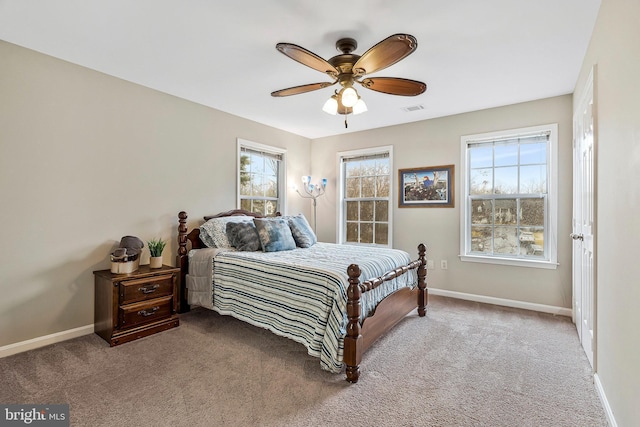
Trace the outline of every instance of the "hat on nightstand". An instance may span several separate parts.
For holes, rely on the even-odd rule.
[[[111,256],[112,261],[132,261],[138,258],[141,252],[144,245],[143,241],[137,237],[133,236],[124,236],[121,240],[118,248],[114,250]]]

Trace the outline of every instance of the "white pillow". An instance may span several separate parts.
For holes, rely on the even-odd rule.
[[[230,222],[238,223],[241,222],[253,222],[253,217],[242,215],[237,215],[228,217],[212,218],[198,228],[200,229],[200,240],[208,247],[213,248],[231,248],[232,246],[228,239],[226,232],[226,224]]]

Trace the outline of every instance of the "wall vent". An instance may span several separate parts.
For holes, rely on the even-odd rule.
[[[422,110],[426,109],[425,108],[423,105],[414,105],[416,106],[412,106],[401,108],[406,112],[412,112]]]

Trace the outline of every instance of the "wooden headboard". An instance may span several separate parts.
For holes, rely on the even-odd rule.
[[[181,211],[178,215],[178,249],[176,259],[176,267],[182,269],[179,276],[178,291],[179,295],[178,308],[179,313],[189,311],[186,292],[186,275],[188,272],[188,256],[189,244],[191,249],[198,249],[206,247],[199,236],[200,232],[199,227],[196,227],[189,232],[186,224],[188,216],[185,211]],[[204,216],[205,222],[213,218],[244,215],[259,218],[265,217],[258,213],[252,212],[242,209],[235,209],[214,215]]]
[[[228,211],[209,216],[204,216],[204,220],[207,221],[213,218],[225,217],[232,216],[239,216],[239,215],[256,217],[257,218],[261,218],[265,217],[260,213],[252,212],[242,209],[236,209]],[[276,212],[276,216],[280,215]]]

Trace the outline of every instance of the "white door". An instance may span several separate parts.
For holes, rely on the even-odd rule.
[[[574,118],[573,203],[573,228],[571,236],[573,240],[573,289],[574,319],[580,340],[590,363],[594,368],[595,335],[595,310],[596,298],[594,238],[595,228],[595,165],[596,111],[594,101],[594,77],[595,67],[591,72],[581,100],[574,110]]]

